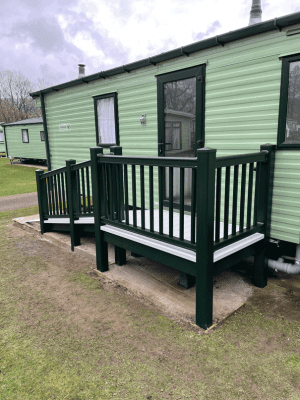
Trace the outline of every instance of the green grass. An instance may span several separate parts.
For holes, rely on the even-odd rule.
[[[35,171],[39,167],[28,167],[17,165],[10,165],[10,162],[8,158],[0,158],[0,197],[18,194],[29,193],[36,192],[36,184]]]
[[[87,277],[86,272],[91,269],[90,263],[69,254],[70,264],[67,268],[63,263],[57,265],[59,282],[72,286],[72,293],[62,291],[57,283],[51,287],[35,284],[34,278],[45,273],[48,280],[52,256],[57,250],[45,242],[41,245],[40,239],[29,235],[14,236],[9,225],[13,218],[33,214],[33,208],[0,213],[0,253],[1,257],[0,280],[0,400],[38,400],[42,399],[77,400],[130,400],[163,399],[222,400],[271,399],[299,400],[300,346],[300,323],[281,316],[281,311],[270,317],[270,307],[276,307],[272,301],[268,307],[263,305],[269,301],[268,296],[273,295],[275,299],[283,296],[281,284],[271,283],[264,290],[265,302],[259,304],[251,301],[217,328],[204,335],[182,326],[135,301],[133,297],[124,294],[116,289],[106,290],[103,282]],[[87,304],[91,307],[90,313],[81,315],[83,323],[79,323],[76,317]],[[67,293],[70,298],[69,302],[62,307],[60,300]],[[29,248],[37,249],[36,254],[28,255]],[[80,307],[71,311],[74,304]],[[42,248],[50,251],[43,254]]]

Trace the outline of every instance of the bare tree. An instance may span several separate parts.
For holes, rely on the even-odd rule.
[[[19,72],[7,70],[0,73],[0,120],[6,122],[13,122],[24,119],[37,117],[41,116],[40,110],[36,108],[34,100],[30,97],[29,93],[35,90],[36,86],[32,82]]]

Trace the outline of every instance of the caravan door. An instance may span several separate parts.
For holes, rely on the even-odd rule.
[[[204,109],[205,87],[205,65],[195,67],[158,76],[157,79],[158,101],[158,156],[165,157],[194,157],[198,148],[204,147]],[[185,205],[190,205],[191,189],[191,171],[186,169],[185,176]],[[179,201],[179,169],[174,169],[174,202]],[[168,172],[166,172],[166,178],[165,199],[168,200],[168,183],[169,181]]]

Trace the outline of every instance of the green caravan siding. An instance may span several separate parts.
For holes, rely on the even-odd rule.
[[[116,92],[118,97],[120,145],[123,149],[123,155],[137,155],[158,156],[157,146],[157,102],[156,75],[172,72],[202,64],[206,64],[205,103],[205,147],[217,148],[217,156],[259,151],[260,145],[267,143],[276,144],[280,93],[281,62],[278,56],[299,53],[299,45],[300,35],[286,36],[286,31],[300,26],[294,25],[279,31],[273,31],[227,43],[224,47],[218,46],[163,62],[153,66],[146,67],[88,83],[84,83],[55,92],[45,94],[45,98],[52,169],[63,166],[68,158],[83,161],[90,158],[89,148],[96,145],[95,119],[94,115],[93,96]],[[276,157],[271,233],[273,238],[299,243],[300,234],[299,205],[296,200],[300,198],[300,168],[298,162],[300,151],[278,151]],[[140,119],[142,114],[146,114],[146,126],[141,126]],[[70,124],[70,130],[60,130],[60,124]],[[293,167],[287,167],[291,163]]]
[[[235,52],[228,51],[228,56],[221,59],[209,59],[207,67],[206,90],[206,117],[205,121],[206,133],[206,146],[217,149],[217,156],[258,151],[261,144],[267,143],[276,144],[280,93],[281,67],[280,55],[299,53],[299,35],[287,37],[285,32],[274,32],[230,44]],[[271,237],[299,244],[300,230],[300,208],[298,200],[300,195],[300,150],[296,151],[277,151],[274,176],[274,184],[271,221]]]
[[[37,159],[46,160],[46,156],[45,141],[41,141],[40,132],[44,130],[42,122],[39,124],[30,124],[6,126],[5,128],[8,152],[8,155],[12,157],[19,158]],[[29,134],[29,143],[22,143],[22,129],[27,129]]]
[[[120,144],[123,148],[123,155],[157,155],[157,110],[156,79],[154,75],[158,72],[158,68],[149,67],[116,76],[69,88],[45,95],[45,101],[52,169],[58,168],[65,165],[65,159],[75,159],[81,162],[90,158],[89,148],[96,145],[96,135],[93,96],[114,92],[117,92],[119,117]],[[146,112],[146,126],[141,126],[140,117]],[[70,124],[69,130],[64,130],[59,126],[63,124]]]

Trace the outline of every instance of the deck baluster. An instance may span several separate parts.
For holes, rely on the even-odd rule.
[[[184,174],[184,168],[180,168],[180,229],[179,236],[180,240],[183,240],[184,238]]]
[[[47,191],[48,205],[48,209],[49,215],[50,215],[54,214],[52,212],[52,203],[51,199],[50,184],[50,177],[48,177],[46,178],[47,186]]]
[[[220,225],[221,205],[221,184],[222,172],[222,168],[217,168],[217,172],[216,189],[216,212],[215,231],[215,242],[219,242],[220,238]]]
[[[82,191],[82,196],[83,210],[84,215],[86,212],[86,204],[85,187],[85,183],[84,168],[81,168],[81,175]]]
[[[242,171],[241,182],[240,201],[240,212],[239,231],[242,232],[243,232],[244,228],[244,221],[245,201],[245,197],[246,177],[246,172],[247,164],[242,164]]]
[[[87,167],[85,168],[86,172],[86,179],[87,195],[87,207],[88,213],[91,213],[91,209],[90,194],[90,188],[89,171],[89,167]]]
[[[55,199],[56,204],[55,211],[56,215],[59,215],[59,207],[58,194],[57,181],[57,177],[58,176],[54,175],[54,183]]]
[[[79,170],[76,170],[76,180],[77,188],[77,192],[78,200],[77,198],[78,206],[77,213],[80,213],[81,211],[81,198],[80,181],[80,174]]]
[[[129,212],[128,195],[128,171],[127,164],[124,164],[124,180],[125,198],[125,219],[126,225],[129,225]]]
[[[113,181],[113,165],[109,164],[107,165],[108,183],[108,187],[109,201],[108,205],[109,209],[109,218],[110,220],[114,220],[114,205],[113,186],[114,182]]]
[[[194,244],[195,244],[195,232],[196,212],[196,173],[197,173],[195,168],[192,168],[192,184],[191,203],[191,243]]]
[[[159,234],[163,234],[163,210],[164,190],[164,167],[160,166],[158,168],[159,189]]]
[[[261,163],[259,162],[257,162],[256,167],[256,172],[255,185],[254,204],[253,224],[255,226],[257,225],[257,221],[258,203],[259,194],[260,180],[261,176],[260,175],[261,167]]]
[[[60,215],[62,215],[62,206],[61,185],[60,181],[61,179],[61,174],[58,174],[57,177],[58,191],[59,203],[59,207]]]
[[[54,190],[53,177],[50,177],[50,188],[51,192],[52,208],[52,215],[55,215],[55,205]]]
[[[150,232],[154,232],[154,200],[153,195],[154,197],[153,186],[153,166],[149,166],[149,197],[150,195],[149,204],[150,222]]]
[[[65,190],[65,174],[63,173],[62,172],[61,177],[62,194],[62,202],[63,212],[65,216],[66,214],[66,207]]]
[[[108,188],[108,178],[107,173],[108,169],[106,165],[101,165],[100,171],[99,174],[100,175],[101,173],[101,177],[99,176],[99,180],[101,179],[102,181],[101,192],[102,190],[102,195],[100,198],[102,203],[101,204],[101,211],[105,217],[105,218],[109,219],[109,211],[110,213],[109,207]],[[93,203],[94,205],[94,201],[93,199]]]
[[[248,193],[247,212],[247,229],[250,229],[251,225],[251,220],[252,206],[252,202],[253,184],[253,175],[254,163],[250,163],[249,166],[248,186]]]
[[[134,164],[132,164],[132,191],[133,209],[133,226],[136,227],[137,227],[137,217],[136,200],[136,169]]]
[[[240,165],[235,165],[234,168],[234,175],[233,194],[232,213],[232,234],[235,235],[236,235],[236,231],[237,211],[237,202],[238,186],[239,166]]]
[[[140,165],[140,181],[141,199],[141,225],[142,229],[145,229],[145,191],[144,172],[144,165]]]
[[[169,237],[173,237],[173,167],[169,167]]]
[[[229,215],[229,205],[230,185],[230,166],[227,166],[226,168],[225,181],[225,195],[224,214],[224,239],[228,239],[228,235]]]

